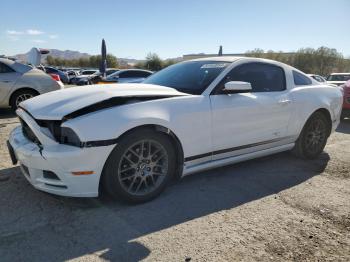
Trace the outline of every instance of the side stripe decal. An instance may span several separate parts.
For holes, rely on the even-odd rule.
[[[286,139],[291,138],[291,136],[287,136],[289,137],[278,138],[270,140],[254,143],[231,148],[223,149],[211,152],[193,156],[187,157],[183,160],[185,160],[185,162],[194,160],[206,157],[213,155],[223,154],[224,153],[236,151],[249,148],[258,146],[272,143],[281,141]]]

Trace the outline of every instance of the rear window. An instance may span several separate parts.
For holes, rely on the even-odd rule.
[[[306,76],[303,74],[293,70],[293,73],[294,83],[296,86],[311,85],[312,83],[311,79]]]
[[[0,73],[9,73],[14,72],[14,70],[8,66],[2,63],[0,63]]]

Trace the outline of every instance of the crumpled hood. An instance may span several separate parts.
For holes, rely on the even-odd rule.
[[[189,94],[182,93],[172,88],[155,85],[145,84],[107,84],[105,85],[94,85],[69,88],[48,93],[41,95],[25,101],[20,104],[20,107],[24,109],[32,115],[35,119],[48,120],[62,120],[63,117],[78,110],[113,98],[122,97],[129,97],[133,99],[140,97],[144,98],[147,97],[161,97],[184,96]]]

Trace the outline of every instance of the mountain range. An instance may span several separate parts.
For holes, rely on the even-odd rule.
[[[87,58],[91,56],[93,56],[87,53],[82,53],[78,51],[67,50],[49,49],[50,51],[49,55],[53,57],[65,59],[72,59]],[[141,60],[129,58],[119,58],[118,56],[118,62],[121,64],[135,64],[141,61],[143,60]],[[27,57],[29,52],[22,54],[18,54],[14,56],[17,59],[24,62],[27,61]],[[48,55],[42,55],[42,62],[45,62],[46,56]]]

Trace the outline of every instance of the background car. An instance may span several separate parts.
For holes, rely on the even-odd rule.
[[[350,80],[350,73],[331,73],[327,78],[327,83],[332,84],[339,86],[344,85],[346,81]]]
[[[343,105],[341,117],[342,119],[349,118],[350,118],[350,80],[348,80],[345,84],[341,86],[343,90]]]
[[[321,83],[325,83],[326,81],[327,80],[323,77],[319,75],[313,74],[308,74],[308,76],[309,76],[315,80]]]
[[[121,69],[111,68],[107,68],[106,72],[106,76],[108,76],[114,73],[119,71]]]
[[[79,75],[70,79],[70,84],[77,85],[81,85],[88,84],[88,78],[93,75],[99,73],[99,71],[97,70],[82,70],[79,74]]]
[[[60,76],[60,80],[65,84],[68,84],[69,82],[69,77],[67,73],[57,69],[53,67],[45,66],[44,68],[46,72],[46,73],[51,74],[55,74]]]
[[[7,59],[0,58],[0,107],[7,107],[11,106],[14,110],[23,101],[38,95],[63,88],[63,85],[59,81],[55,81],[51,76],[40,70],[24,64],[20,63]]]
[[[78,76],[80,74],[76,71],[72,70],[67,70],[66,72],[69,78],[69,82],[70,82],[70,78],[71,79]]]
[[[126,69],[124,70],[119,70],[119,71],[108,76],[105,80],[105,82],[109,82],[126,83],[139,83],[143,82],[146,78],[153,74],[153,72],[152,71],[137,69]]]
[[[79,197],[96,197],[102,187],[113,197],[135,203],[151,200],[162,192],[173,177],[180,177],[197,172],[246,160],[290,150],[300,158],[313,159],[321,154],[331,133],[339,124],[343,96],[339,88],[319,83],[295,68],[279,62],[264,59],[241,57],[228,57],[221,56],[182,62],[168,67],[152,75],[140,84],[93,85],[88,88],[80,87],[67,89],[57,93],[46,94],[23,103],[17,112],[22,124],[11,132],[8,147],[14,164],[18,161],[22,166],[22,171],[35,188],[54,194]]]

